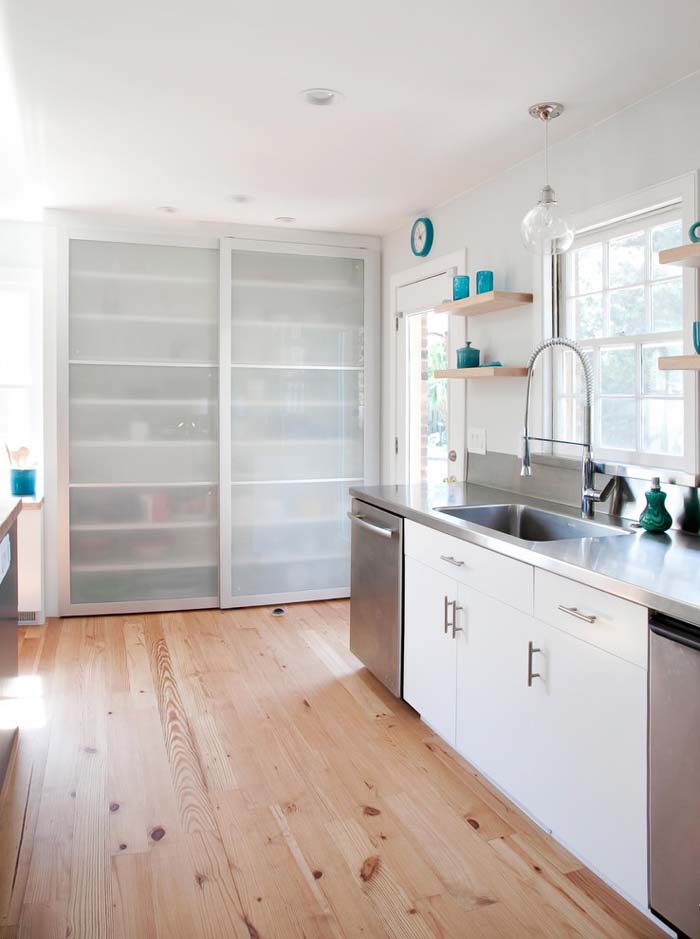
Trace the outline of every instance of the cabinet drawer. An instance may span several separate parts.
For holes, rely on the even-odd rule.
[[[509,605],[530,614],[533,610],[533,569],[527,564],[517,561],[406,519],[404,533],[404,546],[405,554],[442,573],[447,574],[455,580],[483,593],[497,598]]]
[[[589,643],[643,668],[647,668],[648,636],[648,612],[646,608],[579,583],[541,570],[535,570],[535,617]]]

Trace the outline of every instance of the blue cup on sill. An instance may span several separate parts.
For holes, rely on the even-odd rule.
[[[32,497],[36,495],[36,468],[26,469],[11,468],[10,473],[11,495],[19,497],[25,496]]]
[[[477,294],[487,293],[493,291],[494,287],[494,279],[493,272],[488,270],[477,271],[476,278]]]
[[[455,275],[453,278],[453,300],[459,300],[468,298],[470,294],[470,279],[468,275]]]
[[[700,321],[693,321],[693,343],[696,354],[700,354]]]

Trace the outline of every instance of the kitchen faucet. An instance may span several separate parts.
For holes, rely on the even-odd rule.
[[[541,342],[532,353],[528,361],[528,379],[527,384],[521,474],[522,478],[532,476],[530,445],[531,440],[579,446],[583,448],[581,476],[581,516],[591,518],[594,514],[594,504],[607,499],[616,482],[616,478],[611,479],[602,491],[596,490],[594,486],[596,472],[601,472],[603,468],[593,460],[591,451],[593,375],[590,363],[577,343],[569,339],[561,337],[552,337]],[[547,349],[555,346],[567,347],[577,355],[582,365],[585,389],[583,423],[583,442],[570,441],[549,437],[532,437],[529,432],[529,411],[531,383],[534,364],[541,353]]]

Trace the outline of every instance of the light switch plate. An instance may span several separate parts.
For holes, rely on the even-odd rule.
[[[469,452],[484,455],[486,454],[486,429],[477,427],[468,427],[468,434],[467,447]]]

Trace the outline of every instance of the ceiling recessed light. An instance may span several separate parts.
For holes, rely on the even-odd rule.
[[[302,90],[299,95],[307,104],[317,107],[327,107],[340,102],[344,97],[341,92],[328,88],[318,87]]]
[[[176,207],[167,205],[157,207],[157,211],[162,212],[168,214],[172,214],[178,211]]]
[[[244,204],[253,201],[253,196],[246,194],[234,194],[229,197],[230,201],[237,204]]]
[[[275,217],[274,221],[281,223],[287,224],[295,222],[296,218],[288,216],[278,216],[280,217]]]

